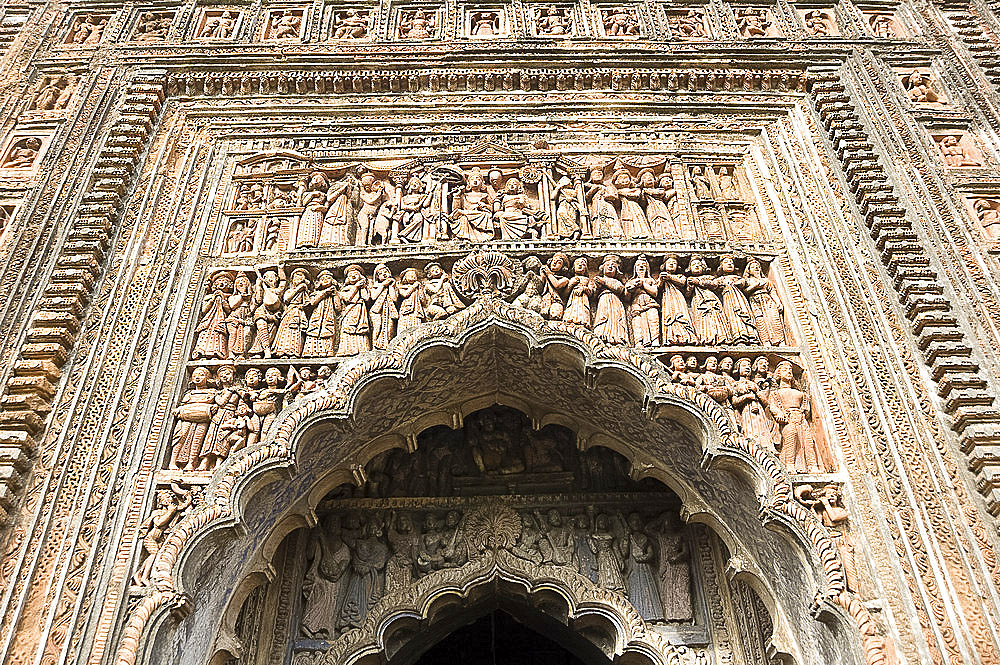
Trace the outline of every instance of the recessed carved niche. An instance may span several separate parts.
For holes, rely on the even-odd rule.
[[[800,18],[805,32],[808,37],[818,38],[827,37],[840,36],[841,32],[838,23],[835,10],[831,8],[824,8],[815,7],[811,8],[800,8],[796,10]]]
[[[984,166],[983,156],[969,132],[934,132],[932,138],[939,150],[945,165],[950,168],[959,168],[980,167]]]
[[[32,136],[16,135],[9,139],[7,145],[0,154],[0,169],[8,169],[20,171],[30,171],[37,168],[43,146],[47,141],[47,137],[31,135]]]
[[[737,23],[737,28],[741,37],[745,39],[764,38],[781,38],[782,34],[775,18],[773,8],[764,6],[733,5],[732,9]]]
[[[194,33],[194,38],[209,40],[233,40],[238,36],[244,12],[233,8],[204,9],[198,20]]]
[[[301,40],[305,25],[306,15],[306,9],[290,7],[281,9],[273,9],[268,11],[263,29],[262,39],[266,41],[275,40]]]

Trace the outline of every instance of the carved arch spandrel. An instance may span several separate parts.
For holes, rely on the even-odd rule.
[[[814,613],[826,610],[832,615],[850,616],[858,629],[868,665],[886,663],[886,647],[865,607],[845,589],[843,568],[836,550],[816,516],[794,501],[790,482],[776,457],[737,435],[726,411],[706,395],[691,388],[671,383],[660,365],[650,357],[626,348],[610,346],[583,329],[549,321],[496,299],[485,298],[445,321],[422,325],[399,337],[388,350],[360,357],[342,365],[329,383],[330,387],[285,410],[274,433],[263,444],[229,460],[218,471],[208,490],[207,506],[189,516],[175,528],[161,548],[152,573],[152,590],[126,625],[117,661],[119,665],[134,665],[144,637],[165,615],[165,607],[184,605],[183,570],[200,542],[209,542],[235,527],[239,531],[251,498],[266,482],[267,472],[293,468],[306,431],[322,430],[330,422],[359,423],[365,388],[374,386],[378,379],[404,381],[415,374],[421,356],[428,351],[446,349],[459,356],[478,335],[503,335],[520,339],[529,360],[551,348],[567,349],[578,358],[586,389],[599,390],[608,374],[626,374],[643,394],[626,393],[637,420],[684,429],[701,440],[699,453],[710,467],[728,467],[741,471],[761,496],[760,521],[772,525],[783,525],[804,545],[815,571],[818,563],[825,585],[812,603]],[[683,500],[692,496],[653,454],[642,459],[626,444],[600,443],[627,453],[636,476],[651,475],[676,488]],[[363,481],[363,464],[374,456],[370,449],[337,472],[339,483],[353,474],[356,482]],[[462,409],[460,402],[434,418],[456,423],[476,406],[473,400]],[[402,431],[393,439],[380,441],[378,448],[404,446],[418,433]],[[687,513],[698,522],[698,501],[691,500]],[[584,420],[580,436],[598,435],[598,426],[589,431]],[[497,398],[503,395],[496,383],[491,391]],[[323,495],[313,492],[310,501]],[[315,503],[303,510],[312,513]],[[627,433],[616,438],[627,440]]]

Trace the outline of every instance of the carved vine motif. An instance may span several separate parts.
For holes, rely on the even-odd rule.
[[[240,165],[226,205],[224,235],[219,245],[222,254],[248,254],[327,247],[399,245],[464,241],[476,244],[496,241],[605,239],[609,240],[707,238],[759,241],[767,238],[748,195],[741,170],[736,164],[698,164],[686,169],[677,159],[662,155],[608,155],[573,158],[545,149],[524,154],[502,145],[483,143],[461,154],[445,153],[413,160],[403,157],[394,163],[348,163],[321,168],[298,155],[251,158]],[[680,205],[681,192],[690,188],[695,218],[689,218]]]

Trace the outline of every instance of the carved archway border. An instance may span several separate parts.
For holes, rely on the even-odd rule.
[[[555,592],[567,605],[567,619],[578,619],[588,614],[596,614],[607,620],[615,627],[614,655],[619,656],[626,652],[640,652],[655,665],[681,665],[684,651],[653,629],[621,595],[601,589],[589,579],[566,567],[530,563],[502,549],[488,552],[471,560],[460,568],[441,570],[428,574],[410,585],[385,595],[371,610],[363,626],[346,632],[335,640],[317,665],[352,665],[364,656],[385,650],[385,637],[390,634],[392,624],[398,620],[418,616],[423,622],[429,619],[436,604],[448,596],[467,598],[475,588],[497,581],[504,581],[522,586],[529,597]]]
[[[208,505],[186,517],[168,536],[158,554],[151,576],[151,592],[144,598],[125,627],[116,662],[120,665],[135,665],[143,634],[153,614],[165,606],[183,607],[187,598],[175,585],[174,578],[182,549],[199,534],[214,526],[231,525],[239,520],[238,497],[251,479],[269,469],[293,465],[295,437],[323,416],[350,413],[362,388],[376,378],[407,376],[420,352],[435,346],[460,347],[471,335],[494,323],[519,332],[539,346],[559,342],[580,351],[588,371],[615,367],[638,379],[646,389],[646,405],[680,403],[693,407],[693,414],[712,424],[722,443],[717,450],[706,450],[706,458],[730,459],[746,472],[750,468],[769,484],[760,511],[761,524],[780,523],[809,542],[822,565],[827,587],[814,598],[813,613],[844,610],[858,629],[868,665],[883,665],[888,661],[885,639],[878,634],[875,622],[860,600],[846,589],[844,569],[835,546],[815,514],[795,501],[790,481],[776,456],[738,435],[727,412],[707,395],[691,387],[672,383],[664,368],[653,358],[630,348],[610,345],[583,327],[543,319],[540,315],[491,297],[484,297],[446,320],[422,324],[397,337],[387,350],[364,355],[343,364],[330,380],[329,387],[283,413],[274,436],[264,444],[228,461],[209,487]]]

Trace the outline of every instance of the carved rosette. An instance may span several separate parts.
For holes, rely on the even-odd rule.
[[[525,273],[523,264],[519,261],[496,251],[476,251],[454,263],[452,277],[458,294],[468,301],[481,297],[498,297],[509,301],[517,295]]]
[[[467,521],[469,543],[479,552],[503,549],[508,549],[516,543],[521,534],[522,526],[521,520],[515,511],[508,506],[496,504],[489,504],[478,508],[469,514]]]

